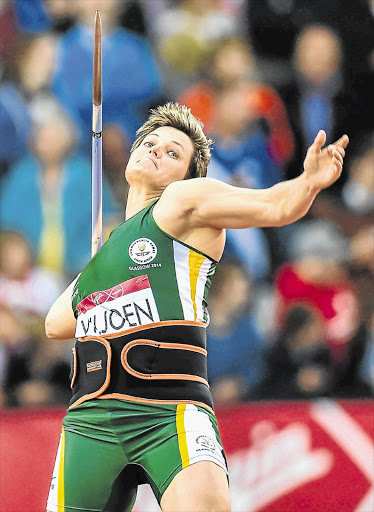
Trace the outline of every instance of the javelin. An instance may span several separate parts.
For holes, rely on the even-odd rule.
[[[93,70],[93,100],[92,123],[92,215],[91,256],[93,257],[102,245],[102,59],[101,36],[101,20],[99,11],[96,10],[94,25],[94,47]]]

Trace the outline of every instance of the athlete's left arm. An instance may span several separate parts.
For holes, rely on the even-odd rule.
[[[65,340],[66,339],[73,339],[75,336],[76,320],[73,312],[72,303],[72,295],[75,284],[79,276],[78,276],[57,299],[51,307],[45,319],[45,331],[48,338]]]

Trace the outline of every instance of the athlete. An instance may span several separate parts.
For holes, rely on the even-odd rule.
[[[226,512],[231,509],[226,463],[213,410],[206,369],[205,329],[208,323],[207,299],[211,278],[225,246],[225,228],[237,228],[281,226],[292,223],[306,214],[317,194],[340,178],[348,135],[323,149],[327,134],[320,130],[307,153],[302,174],[295,179],[261,190],[238,188],[206,177],[212,141],[205,137],[201,124],[185,106],[169,103],[152,110],[148,120],[138,131],[126,169],[126,178],[130,186],[126,208],[126,221],[114,229],[108,240],[74,281],[52,306],[46,318],[46,333],[49,338],[62,339],[77,337],[71,381],[73,395],[63,425],[47,507],[50,512],[75,511],[98,511],[115,512],[132,510],[138,484],[149,482],[163,512]]]

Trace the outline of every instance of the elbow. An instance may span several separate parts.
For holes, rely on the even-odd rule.
[[[285,217],[280,217],[275,220],[273,227],[279,228],[283,227],[292,223],[293,221],[288,218],[284,216]]]
[[[49,313],[45,320],[45,331],[46,337],[50,339],[61,340],[67,340],[75,338],[75,321],[70,323],[66,321],[61,322],[61,319],[55,317],[53,314]]]
[[[45,321],[45,333],[48,339],[57,339],[56,333],[54,332],[52,323],[48,317],[48,315]]]
[[[45,320],[45,333],[48,339],[62,339],[58,329],[55,322],[54,321],[53,317],[49,311]]]
[[[303,216],[303,212],[293,210],[287,203],[282,201],[274,211],[274,215],[273,218],[274,222],[273,227],[280,228],[288,225],[298,220]]]
[[[289,217],[284,210],[284,208],[274,208],[274,209],[271,215],[271,227],[278,228],[282,227],[289,224]]]

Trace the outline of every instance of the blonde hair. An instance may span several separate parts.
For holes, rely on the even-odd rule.
[[[210,147],[213,142],[211,139],[207,138],[203,131],[203,123],[192,114],[190,109],[184,105],[177,103],[169,102],[150,111],[150,115],[148,119],[136,132],[137,137],[131,148],[131,152],[140,146],[145,137],[158,128],[166,126],[172,127],[186,134],[191,140],[195,149],[194,155],[192,157],[187,178],[201,177],[205,177],[207,173],[207,168],[211,158],[211,152]]]

